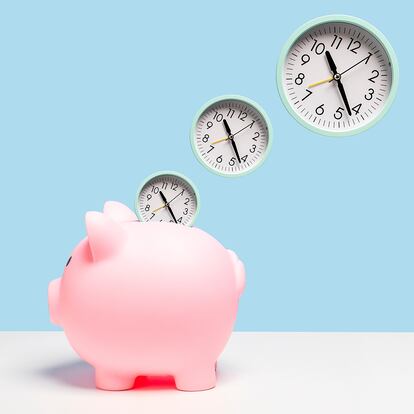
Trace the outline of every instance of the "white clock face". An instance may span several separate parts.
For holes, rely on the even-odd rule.
[[[266,115],[256,104],[240,99],[221,99],[208,106],[195,121],[191,138],[194,151],[201,162],[208,168],[221,175],[234,176],[240,175],[251,171],[259,165],[265,158],[270,147],[270,136],[269,127]]]
[[[298,38],[287,54],[284,64],[281,82],[287,103],[300,120],[314,128],[330,133],[347,133],[358,130],[371,123],[380,115],[387,102],[392,84],[392,68],[390,58],[382,43],[371,33],[357,25],[344,22],[328,22],[313,27]]]
[[[198,209],[198,200],[195,189],[192,186],[189,181],[180,176],[169,174],[160,174],[149,179],[138,192],[136,202],[136,210],[138,217],[144,221],[149,221],[168,222],[186,225],[192,225]]]

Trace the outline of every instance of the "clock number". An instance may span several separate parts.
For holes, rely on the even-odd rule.
[[[147,201],[149,201],[152,197],[152,195],[151,194],[147,194]]]
[[[321,42],[319,44],[316,39],[314,39],[314,43],[311,49],[311,51],[316,51],[314,52],[318,55],[321,55],[325,50],[325,44]]]
[[[152,218],[155,217],[155,213],[152,213],[152,214],[149,220],[150,220],[154,219]]]
[[[190,198],[186,197],[185,200],[184,204],[187,205],[188,205],[188,204],[190,200]]]
[[[178,184],[174,183],[171,183],[171,189],[174,191],[176,191],[178,187]]]
[[[350,43],[348,45],[347,49],[354,53],[354,54],[358,54],[357,53],[356,49],[357,51],[361,46],[361,42],[357,41],[359,40],[355,40],[352,38],[350,38]],[[350,47],[354,44],[355,45],[351,50]]]
[[[206,125],[208,130],[210,128],[214,125],[213,124],[211,121],[208,121]]]
[[[210,145],[210,149],[206,152],[208,153],[212,151],[215,147],[212,145]]]
[[[248,155],[246,155],[240,158],[244,161],[242,162],[246,162],[246,161],[248,157]]]
[[[303,101],[309,97],[313,92],[308,89],[306,89],[307,94],[303,99],[302,97],[302,101]]]
[[[168,183],[166,182],[162,182],[162,189],[167,189],[168,185]]]
[[[316,108],[315,111],[317,115],[322,115],[324,112],[324,104],[322,104]]]
[[[254,123],[257,121],[253,120],[250,125],[250,128],[252,128],[254,124]]]
[[[343,39],[343,38],[335,34],[334,37],[334,38],[331,44],[331,47],[334,47],[335,44],[337,39],[339,39],[337,45],[336,44],[336,49],[338,49]]]
[[[205,134],[203,138],[202,139],[203,142],[206,143],[208,142],[209,138],[209,134]]]
[[[229,162],[228,164],[231,166],[234,166],[235,165],[235,161],[236,161],[235,157],[232,157]]]
[[[182,216],[177,219],[177,223],[182,223],[182,219],[183,217]]]
[[[183,211],[183,215],[187,215],[188,213],[188,208],[185,208]]]
[[[302,63],[301,64],[302,66],[309,62],[310,60],[310,56],[307,54],[305,54],[301,56]]]
[[[145,207],[145,211],[148,212],[150,210],[150,206],[148,203]]]
[[[220,112],[219,114],[216,110],[214,117],[212,118],[214,119],[218,122],[221,122],[223,120],[223,116]]]
[[[379,71],[377,70],[372,70],[372,72],[371,73],[375,75],[368,79],[370,82],[375,83],[375,82],[374,78],[375,80],[379,75]]]
[[[247,112],[243,111],[240,111],[238,117],[240,120],[245,121],[245,120],[247,116]]]
[[[352,106],[352,110],[355,112],[356,116],[360,111],[362,105],[361,103],[353,107]]]
[[[371,100],[373,97],[374,91],[375,93],[374,89],[370,88],[368,90],[368,97],[366,93],[364,96],[366,100]]]
[[[256,146],[257,145],[253,144],[249,151],[251,152],[249,153],[254,153],[256,150]]]
[[[222,155],[220,155],[216,158],[216,162],[218,163],[221,163],[223,160]]]
[[[151,192],[155,193],[153,194],[158,194],[159,190],[159,187],[155,186],[152,186]]]
[[[260,135],[260,133],[259,132],[255,132],[255,135],[252,139],[255,141],[257,141],[257,139]]]
[[[227,117],[232,118],[235,112],[235,110],[231,108],[229,108],[227,115]]]
[[[338,120],[342,118],[344,109],[345,108],[339,107],[334,114],[334,118]]]
[[[302,84],[305,77],[304,73],[298,73],[297,77],[295,78],[295,82],[297,85],[301,85]]]

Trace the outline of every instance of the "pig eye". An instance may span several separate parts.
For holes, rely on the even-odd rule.
[[[72,256],[70,256],[66,264],[66,268],[68,266],[72,258]]]

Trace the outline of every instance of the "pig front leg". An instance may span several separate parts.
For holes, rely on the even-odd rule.
[[[125,390],[133,388],[135,381],[136,375],[119,374],[107,369],[101,368],[95,368],[95,381],[96,387],[103,390],[118,391]]]
[[[201,391],[210,389],[215,387],[216,383],[216,362],[212,362],[211,364],[205,364],[193,365],[189,367],[185,370],[175,375],[176,389],[184,391]]]

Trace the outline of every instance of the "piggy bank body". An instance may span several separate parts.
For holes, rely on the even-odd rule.
[[[215,364],[230,336],[236,317],[239,297],[244,287],[244,266],[233,252],[224,248],[218,241],[202,230],[169,223],[144,223],[137,221],[135,214],[124,205],[114,202],[107,202],[103,213],[89,212],[86,216],[87,237],[75,247],[62,276],[49,284],[49,305],[52,322],[62,326],[69,341],[80,357],[95,367],[97,388],[119,390],[133,387],[136,377],[142,375],[173,375],[178,390],[202,390],[214,387],[216,380]]]

